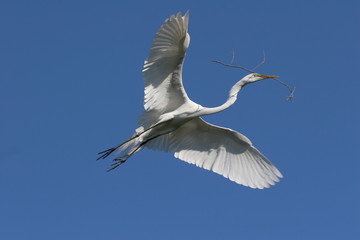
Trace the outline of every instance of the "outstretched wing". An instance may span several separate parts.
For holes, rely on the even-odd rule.
[[[189,101],[188,97],[183,87],[182,80],[182,68],[185,55],[190,41],[190,37],[188,33],[188,21],[189,17],[188,12],[183,16],[179,13],[175,16],[169,17],[157,32],[152,44],[148,59],[146,60],[142,71],[145,85],[144,96],[144,107],[147,112],[152,111],[161,114],[175,110],[185,102]]]
[[[233,130],[212,125],[199,118],[195,118],[181,126],[176,131],[160,137],[147,145],[150,148],[175,152],[175,157],[197,166],[217,173],[237,183],[254,188],[262,189],[267,188],[279,181],[282,175],[276,167],[262,154],[253,146],[250,140],[243,135]]]

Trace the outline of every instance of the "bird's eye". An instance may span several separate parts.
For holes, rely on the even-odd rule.
[[[261,77],[263,75],[255,73],[253,76],[256,77]]]

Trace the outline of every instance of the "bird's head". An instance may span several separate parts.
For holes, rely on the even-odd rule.
[[[271,78],[276,78],[279,76],[269,75],[265,75],[256,73],[252,73],[250,74],[249,74],[242,79],[242,80],[244,84],[245,85],[261,80]]]

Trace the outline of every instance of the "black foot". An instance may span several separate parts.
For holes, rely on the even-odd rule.
[[[117,158],[112,161],[114,161],[116,162],[111,165],[112,166],[111,168],[107,170],[107,172],[111,171],[123,164],[127,159],[128,158],[123,158],[124,157],[120,158]]]
[[[103,154],[98,158],[97,159],[97,160],[104,159],[114,152],[118,147],[113,147],[115,148],[111,148],[104,151],[97,153],[99,154]]]

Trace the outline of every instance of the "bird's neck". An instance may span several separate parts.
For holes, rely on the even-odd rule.
[[[238,92],[239,92],[244,85],[245,85],[243,81],[240,80],[240,81],[235,84],[230,90],[229,95],[227,101],[223,104],[217,107],[209,108],[204,108],[203,110],[203,114],[201,115],[208,115],[223,111],[224,110],[228,108],[232,105],[234,104],[237,99]]]

